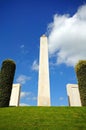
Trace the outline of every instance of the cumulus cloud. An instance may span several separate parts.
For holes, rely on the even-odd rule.
[[[20,47],[20,48],[24,48],[25,46],[23,43]]]
[[[24,103],[20,103],[19,106],[31,106],[28,104]]]
[[[59,98],[60,102],[61,101],[65,99],[62,97]]]
[[[34,60],[33,64],[32,65],[32,70],[37,71],[38,71],[39,67],[37,60]]]
[[[32,101],[36,101],[37,99],[37,97],[35,97],[31,96],[33,97],[28,97],[27,100]]]
[[[21,46],[20,44],[20,50],[23,55],[27,55],[29,52],[23,43]]]
[[[37,100],[37,97],[34,96],[32,99],[33,100]]]
[[[33,95],[35,94],[31,93],[27,99],[28,100],[32,101],[30,100],[36,101],[37,99],[37,97]]]
[[[20,98],[24,98],[30,95],[32,93],[30,92],[21,92],[20,94]]]
[[[16,80],[17,82],[21,84],[25,84],[27,81],[31,79],[31,77],[24,75],[20,75]]]
[[[25,101],[25,102],[21,103],[20,102],[20,106],[29,106],[31,105],[27,104],[26,105],[26,101],[37,101],[37,97],[33,95],[35,94],[31,92],[27,92],[23,91],[20,93],[21,102],[23,98]]]
[[[73,66],[79,61],[77,60],[86,59],[86,5],[84,5],[80,7],[75,14],[71,17],[67,14],[61,15],[55,14],[54,17],[53,22],[48,25],[49,35],[48,40],[49,38],[49,52],[50,56],[53,56],[55,53],[57,58],[56,63],[59,64],[64,63],[69,66]]]

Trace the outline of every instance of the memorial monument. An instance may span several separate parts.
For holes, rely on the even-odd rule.
[[[39,63],[39,72],[38,87],[38,106],[50,106],[50,88],[49,73],[49,63],[48,59],[49,61],[48,56],[48,40],[46,36],[44,35],[40,37],[40,48]]]

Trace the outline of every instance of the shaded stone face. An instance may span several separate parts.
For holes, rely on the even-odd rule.
[[[38,88],[38,106],[50,106],[50,88],[49,73],[49,69],[48,54],[48,43],[47,38],[44,34],[40,39],[40,49],[39,64],[39,73]]]

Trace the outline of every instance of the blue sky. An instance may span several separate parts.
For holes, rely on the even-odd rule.
[[[21,95],[20,104],[23,105],[27,105],[36,106],[37,104],[37,100],[38,78],[38,66],[39,60],[40,36],[45,33],[48,37],[49,43],[49,60],[50,66],[49,64],[50,72],[50,79],[51,101],[51,105],[54,106],[67,106],[68,104],[67,94],[66,89],[66,85],[69,83],[77,83],[76,75],[74,69],[74,67],[77,61],[81,59],[86,59],[86,28],[86,0],[35,0],[37,1],[29,0],[0,0],[0,66],[2,63],[2,61],[9,58],[14,60],[16,63],[16,71],[14,81],[14,83],[21,83],[22,86],[21,91]]]

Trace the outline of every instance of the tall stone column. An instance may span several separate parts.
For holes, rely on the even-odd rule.
[[[38,106],[50,106],[50,88],[49,73],[49,63],[48,59],[49,61],[48,56],[48,41],[46,36],[44,35],[40,37],[40,50],[39,65],[39,72],[38,87]]]

